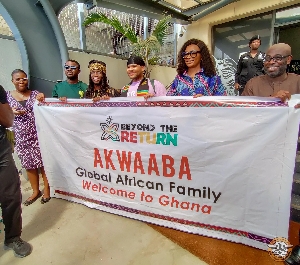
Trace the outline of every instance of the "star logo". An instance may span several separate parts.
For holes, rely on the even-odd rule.
[[[100,123],[100,126],[103,132],[101,136],[101,140],[106,140],[106,141],[110,139],[113,141],[120,141],[118,133],[119,125],[118,123],[112,123],[112,119],[113,120],[111,116],[110,116],[106,119],[106,123]]]

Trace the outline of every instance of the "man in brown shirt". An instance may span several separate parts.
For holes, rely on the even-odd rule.
[[[249,96],[272,97],[280,98],[283,102],[290,98],[292,94],[300,94],[300,76],[295,74],[286,72],[287,66],[291,61],[292,58],[291,53],[291,48],[288,44],[280,43],[272,46],[267,50],[264,62],[264,67],[265,75],[252,78],[246,85],[242,96]],[[295,265],[300,264],[300,245],[293,248],[291,255],[286,261],[285,259],[285,264]],[[300,108],[299,104],[294,107]]]
[[[300,76],[292,73],[287,73],[286,70],[292,59],[291,51],[291,47],[287,44],[283,43],[279,43],[272,46],[267,50],[264,62],[264,70],[266,74],[262,76],[254,77],[246,84],[245,89],[242,95],[247,96],[273,97],[280,98],[283,102],[291,97],[292,94],[300,94]]]

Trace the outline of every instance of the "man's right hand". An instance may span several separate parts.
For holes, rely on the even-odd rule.
[[[285,102],[285,101],[290,99],[291,97],[290,93],[288,92],[290,91],[279,90],[281,91],[279,91],[275,94],[272,96],[278,98],[283,102]]]
[[[63,102],[67,102],[67,97],[59,97],[59,100]]]
[[[237,82],[236,84],[235,82],[234,87],[236,90],[239,90],[240,86]]]

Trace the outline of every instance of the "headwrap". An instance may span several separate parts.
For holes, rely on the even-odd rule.
[[[94,62],[95,63],[91,63],[89,66],[90,71],[100,71],[106,74],[106,66],[103,64],[98,62]]]
[[[128,59],[127,64],[127,66],[131,64],[136,64],[141,66],[145,66],[145,63],[143,59],[139,56],[132,56]]]

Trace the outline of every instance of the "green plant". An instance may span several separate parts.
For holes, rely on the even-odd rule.
[[[160,58],[159,54],[161,48],[164,43],[171,18],[170,15],[163,17],[157,24],[151,35],[145,39],[140,36],[136,35],[135,30],[131,26],[127,24],[123,25],[121,21],[117,18],[113,16],[110,18],[102,13],[92,13],[87,16],[83,23],[84,27],[90,25],[96,22],[101,22],[111,26],[117,31],[121,33],[123,37],[128,39],[132,45],[132,54],[140,56],[144,59],[146,66],[146,76],[149,76],[150,72],[149,65],[155,65]]]

